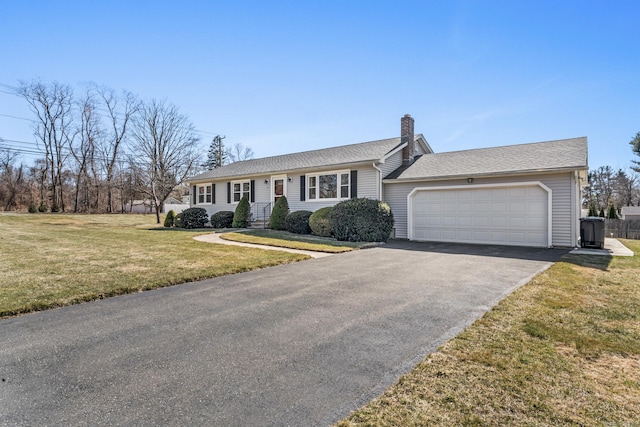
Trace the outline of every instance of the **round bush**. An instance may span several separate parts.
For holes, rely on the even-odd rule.
[[[47,212],[48,210],[48,206],[44,201],[42,202],[41,202],[38,208],[38,211],[42,213]]]
[[[175,216],[175,212],[172,210],[170,210],[167,214],[164,220],[164,227],[169,228],[170,228],[174,226]]]
[[[28,207],[28,212],[31,213],[36,213],[38,210],[35,204],[33,203],[31,203]]]
[[[293,233],[300,234],[311,234],[311,229],[309,225],[309,219],[313,212],[304,210],[292,212],[288,215],[285,220],[286,230]]]
[[[230,211],[220,211],[213,214],[210,220],[212,228],[230,228],[233,222],[234,212]]]
[[[250,222],[250,205],[248,200],[246,196],[241,199],[236,208],[234,214],[232,224],[232,228],[245,228],[249,226]]]
[[[332,231],[331,222],[330,218],[334,207],[325,207],[318,210],[311,214],[309,218],[309,225],[313,234],[324,237],[332,237]]]
[[[269,228],[277,230],[284,230],[286,227],[285,221],[287,216],[289,213],[289,209],[288,202],[285,196],[281,196],[276,202],[272,211],[269,221]]]
[[[388,204],[380,201],[363,198],[356,198],[343,201],[334,206],[333,212],[331,216],[331,224],[334,235],[338,240],[345,241],[384,242],[388,239],[393,227],[394,223],[393,215]]]
[[[181,228],[190,229],[200,228],[204,228],[209,219],[207,212],[204,208],[188,208],[179,215],[180,219],[179,223]],[[175,220],[174,222],[178,227],[178,224]]]

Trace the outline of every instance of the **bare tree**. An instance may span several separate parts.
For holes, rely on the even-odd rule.
[[[94,206],[95,210],[99,210],[99,173],[96,169],[96,148],[102,132],[100,128],[100,119],[97,113],[96,100],[92,93],[88,90],[83,101],[80,105],[80,126],[77,133],[76,143],[71,145],[71,152],[77,163],[78,170],[76,174],[75,181],[74,212],[78,212],[79,210],[86,211],[91,208],[91,199],[94,199]],[[90,191],[93,186],[94,192]]]
[[[39,210],[47,206],[46,199],[46,194],[48,183],[47,179],[48,173],[47,161],[44,159],[36,159],[33,166],[30,169],[30,174],[33,178],[38,191],[39,201]]]
[[[626,206],[632,206],[637,197],[638,172],[632,171],[628,173],[621,169],[616,173],[615,180],[615,205],[619,208]]]
[[[236,143],[229,148],[228,152],[231,162],[243,161],[246,160],[253,159],[254,155],[253,150],[249,147],[245,147],[240,143]]]
[[[156,212],[157,223],[160,224],[160,213],[165,201],[178,185],[188,176],[197,159],[196,151],[198,139],[194,126],[185,115],[180,114],[176,107],[165,102],[154,100],[141,106],[133,127],[132,162],[135,166],[137,178],[139,182],[138,190],[147,196]]]
[[[108,113],[109,126],[110,130],[108,137],[102,140],[103,142],[100,147],[101,157],[103,160],[106,173],[107,201],[107,212],[114,212],[114,198],[113,194],[115,174],[117,163],[120,159],[121,151],[129,133],[129,126],[134,116],[139,110],[141,106],[140,102],[135,95],[127,91],[123,91],[119,96],[114,90],[104,87],[95,87]]]
[[[27,101],[32,111],[37,117],[35,135],[39,142],[42,143],[45,151],[46,167],[50,178],[52,210],[58,209],[65,210],[64,199],[63,173],[69,154],[69,148],[73,136],[71,132],[72,114],[72,89],[68,86],[55,82],[47,86],[40,82],[26,83],[22,82],[17,92]]]
[[[20,208],[21,201],[17,199],[25,193],[25,177],[23,171],[23,165],[15,166],[15,162],[17,158],[18,154],[6,149],[0,149],[0,202],[4,207],[5,211]]]
[[[613,169],[609,166],[602,166],[595,170],[590,172],[589,171],[590,194],[594,201],[598,210],[608,209],[609,205],[613,202],[613,198],[615,191],[616,177]]]

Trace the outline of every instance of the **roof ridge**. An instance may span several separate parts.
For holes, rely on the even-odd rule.
[[[585,135],[580,137],[568,138],[555,140],[543,141],[531,142],[525,143],[513,144],[498,146],[476,148],[472,148],[460,150],[449,151],[445,151],[437,153],[430,153],[433,155],[439,155],[457,153],[461,153],[473,151],[502,149],[506,148],[537,145],[543,144],[564,142],[574,140],[588,139]]]
[[[391,138],[388,138],[371,141],[368,141],[357,143],[328,147],[302,151],[298,151],[290,153],[276,155],[256,158],[257,159],[249,159],[233,163],[239,163],[255,161],[259,161],[281,157],[296,155],[301,154],[316,153],[316,152],[334,149],[342,149],[356,146],[360,145],[378,143],[395,140],[395,139],[400,140],[400,137],[395,137]]]

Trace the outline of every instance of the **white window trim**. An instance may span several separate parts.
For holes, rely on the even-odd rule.
[[[196,205],[212,205],[213,203],[213,186],[212,182],[207,184],[198,184],[196,187]],[[200,201],[200,188],[204,188],[205,190],[203,196],[204,194],[205,201],[201,202]],[[211,201],[210,202],[206,202],[207,194],[208,194]],[[209,193],[207,193],[207,188],[209,189]]]
[[[249,201],[250,201],[251,193],[251,180],[247,179],[248,180],[241,180],[231,181],[231,203],[232,205],[236,205],[240,202],[239,201],[235,201],[235,197],[234,184],[240,184],[241,188],[240,195],[240,200],[242,199],[244,191],[243,193],[242,188],[242,184],[246,183],[249,184],[249,189],[247,193],[246,194]]]
[[[306,174],[306,189],[305,187],[306,195],[306,201],[313,202],[323,202],[340,201],[349,199],[351,194],[351,170],[338,170],[336,171],[324,171],[313,173]],[[348,194],[346,197],[328,198],[320,198],[318,189],[319,181],[319,176],[330,175],[337,175],[337,189],[336,194],[339,195],[341,194],[341,181],[340,176],[345,173],[348,177]],[[316,198],[309,198],[309,190],[310,188],[309,181],[311,177],[316,177]]]

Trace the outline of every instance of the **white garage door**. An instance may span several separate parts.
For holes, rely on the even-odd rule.
[[[549,215],[548,204],[549,194],[546,189],[536,184],[521,184],[509,186],[461,187],[417,189],[410,197],[411,229],[411,240],[474,243],[544,247],[548,246]]]

